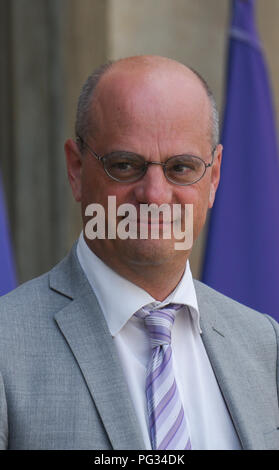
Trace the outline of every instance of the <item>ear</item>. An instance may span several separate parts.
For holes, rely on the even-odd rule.
[[[81,201],[82,189],[81,174],[82,176],[82,157],[78,146],[74,140],[68,139],[65,143],[64,147],[66,158],[67,169],[68,177],[72,190],[73,195],[76,201],[79,202]]]
[[[212,208],[215,199],[215,195],[219,184],[220,176],[220,172],[223,148],[221,144],[219,144],[216,148],[215,152],[214,159],[211,171],[211,175],[210,190],[208,208]]]

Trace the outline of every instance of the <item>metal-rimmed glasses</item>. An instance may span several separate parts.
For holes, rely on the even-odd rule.
[[[199,181],[204,175],[207,169],[212,166],[214,158],[214,154],[216,147],[212,150],[212,159],[210,163],[206,163],[202,158],[192,155],[179,155],[170,157],[164,162],[146,161],[143,156],[127,151],[115,151],[103,156],[99,156],[80,136],[77,136],[77,143],[80,148],[86,148],[91,155],[101,162],[107,175],[114,180],[121,183],[129,183],[137,181],[143,177],[148,169],[149,165],[158,165],[162,166],[166,179],[172,183],[185,186],[193,184]]]

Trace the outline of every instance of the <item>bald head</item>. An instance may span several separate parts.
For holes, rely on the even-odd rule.
[[[153,104],[154,112],[164,112],[166,119],[171,119],[171,111],[183,112],[183,107],[187,106],[187,98],[195,96],[201,105],[198,112],[207,116],[207,132],[212,149],[217,145],[219,136],[218,125],[218,113],[215,100],[206,82],[197,72],[174,60],[158,56],[135,56],[108,63],[103,65],[90,75],[83,87],[79,100],[76,123],[76,134],[85,139],[90,135],[95,136],[105,124],[106,112],[114,112],[116,120],[119,107],[127,106],[127,113],[131,112],[131,107],[137,106],[137,110],[133,109],[135,119],[137,114],[141,114],[147,104]],[[137,101],[133,100],[133,96],[137,96]],[[114,110],[111,105],[112,101],[115,105]]]

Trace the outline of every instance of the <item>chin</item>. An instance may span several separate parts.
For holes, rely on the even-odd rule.
[[[123,248],[123,254],[128,264],[132,265],[143,266],[159,266],[164,264],[173,260],[177,252],[174,248],[174,240],[124,240],[125,244]]]

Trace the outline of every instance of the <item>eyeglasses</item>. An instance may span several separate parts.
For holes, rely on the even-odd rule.
[[[77,140],[78,145],[87,149],[91,155],[101,162],[107,175],[114,180],[121,183],[129,183],[137,181],[143,177],[147,171],[149,165],[158,165],[162,166],[166,179],[172,183],[185,186],[193,184],[199,181],[204,175],[208,167],[212,167],[216,146],[212,151],[212,158],[211,163],[207,163],[199,157],[190,155],[181,155],[170,157],[164,163],[160,162],[146,161],[143,156],[127,151],[116,151],[101,157],[78,135]]]

